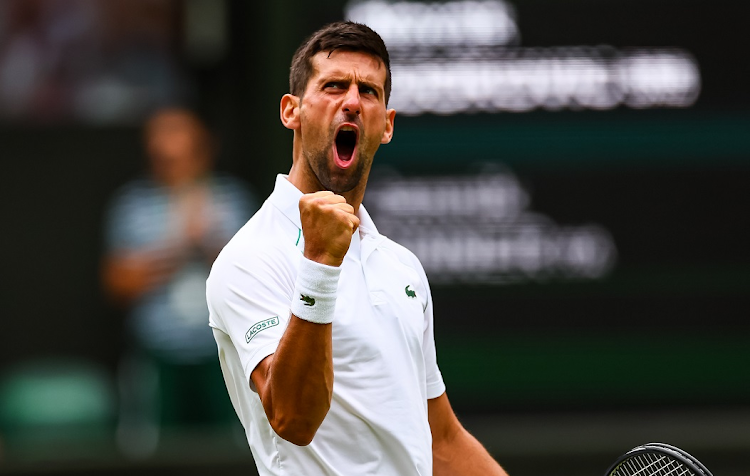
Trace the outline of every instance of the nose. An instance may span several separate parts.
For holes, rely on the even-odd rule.
[[[347,92],[342,105],[342,109],[345,113],[359,115],[361,111],[361,100],[358,85],[352,84],[349,88]]]

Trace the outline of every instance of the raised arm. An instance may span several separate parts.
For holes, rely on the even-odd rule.
[[[332,338],[332,324],[311,322],[292,313],[288,326],[281,339],[275,353],[262,360],[251,374],[252,383],[257,390],[270,424],[279,436],[297,445],[306,445],[310,443],[330,408],[333,387]],[[302,196],[300,203],[301,223],[305,241],[304,258],[313,262],[301,267],[300,274],[318,265],[340,267],[351,242],[351,238],[360,223],[353,210],[340,195],[324,191]],[[299,294],[296,290],[293,299],[300,299]],[[306,276],[299,276],[297,282],[303,281]]]
[[[433,438],[433,475],[438,476],[508,476],[504,469],[492,458],[484,447],[461,425],[452,409],[445,392],[439,397],[428,400],[428,416]]]

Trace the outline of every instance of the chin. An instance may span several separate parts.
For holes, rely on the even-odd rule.
[[[341,194],[349,192],[355,189],[359,185],[362,180],[362,175],[356,172],[356,170],[347,169],[331,175],[323,184],[327,190],[331,191],[337,194]],[[345,172],[352,172],[355,174],[349,173]]]

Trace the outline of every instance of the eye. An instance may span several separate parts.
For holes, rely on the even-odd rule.
[[[369,94],[375,96],[379,95],[378,94],[376,89],[372,87],[368,86],[361,86],[360,89],[360,93],[363,94]]]
[[[342,89],[342,83],[333,81],[332,81],[324,84],[324,89]]]

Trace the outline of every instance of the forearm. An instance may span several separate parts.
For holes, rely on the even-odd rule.
[[[438,445],[433,445],[433,475],[438,476],[507,476],[505,470],[494,460],[483,446],[469,433],[461,427],[451,438]]]
[[[433,438],[433,470],[435,476],[507,476],[507,474],[478,441],[461,425],[451,407],[446,393],[436,398],[428,400],[428,416]]]
[[[191,249],[186,242],[174,240],[163,242],[139,249],[114,252],[107,256],[102,265],[102,277],[106,290],[117,300],[127,304],[153,289],[169,281],[188,261],[192,255]]]
[[[153,259],[149,254],[143,254],[124,257],[110,257],[104,262],[102,272],[103,282],[108,293],[116,300],[128,304],[150,290],[167,280],[176,268],[176,264],[165,259],[159,260]]]
[[[305,242],[304,255],[300,262],[290,304],[291,315],[289,323],[274,354],[260,363],[251,376],[259,394],[270,424],[279,436],[298,445],[305,445],[310,443],[329,410],[333,392],[332,328],[341,265],[359,221],[343,197],[326,192],[303,195],[300,201],[300,216]]]
[[[309,443],[328,412],[333,390],[333,378],[331,324],[315,324],[292,316],[275,354],[271,358],[263,379],[255,382],[260,392],[261,400],[270,423],[279,436],[298,445],[305,445]]]

